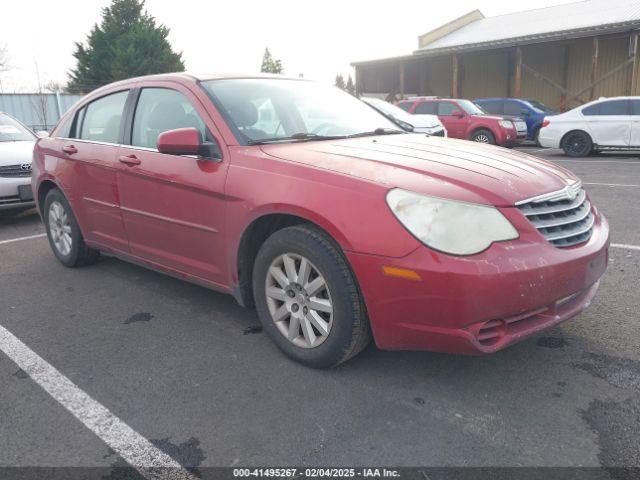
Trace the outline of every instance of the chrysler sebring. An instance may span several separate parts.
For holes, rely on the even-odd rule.
[[[366,104],[335,88],[300,79],[166,74],[132,79],[108,85],[86,96],[61,119],[49,138],[40,139],[35,146],[32,186],[54,255],[64,266],[73,267],[94,263],[102,252],[232,295],[244,306],[255,307],[264,329],[284,354],[313,367],[335,366],[360,352],[373,339],[381,349],[418,349],[467,354],[491,353],[579,314],[592,301],[608,260],[609,226],[574,175],[563,168],[525,154],[488,145],[405,132]]]

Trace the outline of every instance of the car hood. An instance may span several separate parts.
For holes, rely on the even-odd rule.
[[[12,165],[16,165],[24,163],[31,163],[35,141],[2,141],[0,144],[0,166]]]
[[[266,155],[316,168],[323,169],[377,183],[389,188],[398,187],[420,193],[463,201],[507,207],[518,201],[561,189],[578,179],[572,173],[551,163],[517,151],[461,140],[448,139],[417,134],[401,134],[331,141],[320,141],[264,145],[260,147]]]
[[[414,114],[406,119],[401,119],[408,122],[412,125],[417,128],[430,128],[442,126],[439,119],[436,115],[422,114]]]

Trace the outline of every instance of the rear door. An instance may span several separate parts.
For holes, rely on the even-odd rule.
[[[502,115],[504,112],[503,105],[505,104],[501,101],[495,100],[489,101],[484,101],[479,104],[482,109],[489,114],[496,115]]]
[[[602,146],[619,147],[626,147],[630,145],[632,118],[630,109],[631,107],[629,100],[623,99],[604,101],[587,107],[582,110],[582,114],[585,120],[588,129],[593,138],[594,143]]]
[[[193,126],[200,131],[201,139],[216,141],[222,149],[223,144],[220,136],[199,99],[186,87],[176,83],[163,82],[146,84],[139,91],[135,108],[126,137],[128,145],[122,147],[119,153],[120,164],[118,178],[122,212],[129,240],[131,253],[147,261],[219,284],[224,284],[224,214],[225,206],[224,185],[228,162],[191,156],[170,155],[157,152],[157,136],[164,131]]]
[[[118,167],[117,152],[122,139],[124,122],[123,115],[131,90],[123,90],[95,99],[77,112],[68,138],[61,138],[57,140],[60,150],[59,154],[69,169],[61,172],[60,178],[67,183],[62,186],[71,202],[83,233],[86,239],[120,251],[128,251],[128,242],[119,205],[116,172]]]
[[[630,146],[635,147],[640,147],[640,99],[634,99],[630,100],[631,106],[631,125]]]

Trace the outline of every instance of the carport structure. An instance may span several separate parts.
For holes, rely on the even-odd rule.
[[[638,49],[638,34],[640,30],[640,0],[588,0],[487,18],[477,9],[419,37],[419,48],[410,55],[353,63],[356,73],[356,87],[359,94],[382,94],[395,98],[411,95],[449,96],[458,98],[505,97],[532,98],[553,107],[564,110],[602,96],[637,95],[639,70]]]

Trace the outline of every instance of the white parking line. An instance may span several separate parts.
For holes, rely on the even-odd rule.
[[[586,165],[593,163],[616,163],[634,165],[640,165],[640,161],[636,161],[612,160],[588,160],[566,159],[555,159],[548,159],[555,162],[579,162]]]
[[[614,248],[626,249],[635,250],[639,250],[640,252],[640,245],[621,244],[613,243],[609,245]]]
[[[37,238],[45,237],[47,233],[42,233],[44,234],[39,234],[28,236],[11,239],[5,240],[0,241],[0,245],[5,244],[17,242],[21,241],[26,240]]]
[[[191,474],[175,460],[163,452],[78,387],[71,381],[29,348],[9,331],[0,325],[0,349],[50,395],[140,473],[145,478],[155,480],[195,480],[196,477]]]
[[[613,187],[640,187],[640,185],[636,184],[625,184],[605,183],[593,183],[583,182],[584,185],[608,186]]]

